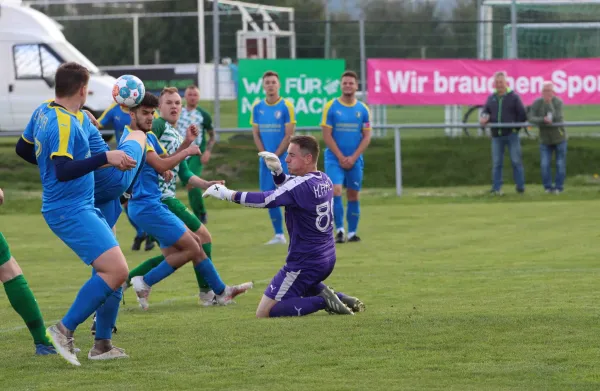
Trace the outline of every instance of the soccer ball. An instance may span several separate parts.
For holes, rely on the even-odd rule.
[[[114,100],[119,104],[130,108],[139,105],[143,99],[145,94],[145,87],[142,81],[137,77],[133,75],[121,75],[116,81],[113,87],[112,95]]]

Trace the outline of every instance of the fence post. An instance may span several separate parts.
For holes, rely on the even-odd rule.
[[[401,154],[401,137],[399,128],[394,128],[395,140],[395,166],[396,188],[396,195],[401,197],[402,193],[402,177]]]
[[[213,124],[215,129],[220,129],[220,100],[219,77],[220,49],[219,30],[220,30],[219,23],[219,0],[213,0],[213,53],[214,75],[214,111]]]
[[[518,53],[517,30],[517,5],[516,0],[512,0],[511,7],[511,49],[510,58],[514,59],[518,58]]]
[[[205,64],[206,60],[205,51],[205,22],[204,17],[205,19],[204,6],[204,0],[197,0],[198,16],[198,29],[199,51],[199,64]]]
[[[133,18],[133,28],[134,60],[134,65],[139,65],[139,15],[134,13]]]

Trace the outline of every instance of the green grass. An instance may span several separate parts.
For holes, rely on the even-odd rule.
[[[424,123],[428,124],[439,123],[444,123],[444,106],[387,106],[387,125],[400,124],[407,124]],[[600,120],[598,115],[597,106],[591,105],[576,105],[572,106],[565,106],[564,110],[564,114],[567,121],[591,121]],[[237,101],[220,101],[221,128],[238,128],[237,111]],[[403,137],[438,137],[444,135],[444,129],[409,129],[402,132]],[[582,127],[580,128],[573,128],[568,130],[570,135],[587,135],[600,133],[599,127]],[[199,105],[209,112],[214,113],[214,101],[202,101]],[[472,113],[469,118],[469,123],[476,123],[478,120],[477,113]],[[477,129],[469,129],[469,133],[472,135],[477,135]],[[529,132],[534,135],[537,134],[537,129],[533,129]],[[463,106],[463,115],[468,110],[468,106]],[[229,134],[223,134],[224,139],[230,138]],[[387,135],[392,136],[393,132],[388,131]],[[318,124],[311,124],[305,126],[318,126]]]
[[[283,264],[286,248],[262,246],[271,234],[267,213],[210,199],[209,228],[214,238],[214,259],[224,280],[234,283],[252,279],[257,287],[228,308],[199,308],[195,296],[197,288],[191,267],[187,265],[152,290],[149,312],[140,311],[130,290],[120,313],[115,343],[129,352],[132,359],[92,364],[84,357],[92,341],[87,321],[75,335],[83,366],[77,369],[56,357],[32,357],[33,345],[21,322],[0,291],[0,362],[4,363],[0,376],[3,390],[116,389],[298,390],[315,389],[449,389],[464,390],[583,389],[595,390],[600,388],[598,320],[598,234],[596,217],[598,187],[571,187],[561,196],[543,194],[535,187],[522,196],[491,197],[484,194],[487,187],[461,187],[441,189],[407,189],[404,197],[394,198],[392,189],[368,190],[363,196],[360,232],[364,242],[339,246],[337,267],[328,282],[337,289],[357,295],[367,303],[367,311],[354,317],[331,316],[320,313],[303,318],[255,320],[254,310],[270,278]],[[18,209],[1,216],[1,227],[25,273],[48,322],[58,320],[67,309],[80,285],[89,277],[89,272],[49,230],[33,206],[39,194],[28,192],[31,201],[21,200],[22,190],[8,189],[5,210]],[[135,253],[128,249],[133,232],[123,218],[118,225],[119,238],[131,267],[157,252]]]

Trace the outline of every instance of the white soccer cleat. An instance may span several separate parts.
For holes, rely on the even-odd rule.
[[[278,234],[280,235],[275,235],[271,240],[265,243],[265,245],[285,244],[287,244],[287,241],[284,235]]]
[[[149,295],[151,291],[151,287],[145,283],[142,276],[139,276],[132,278],[131,283],[133,288],[136,293],[138,302],[140,306],[143,310],[147,310],[149,306],[148,299]]]
[[[226,286],[225,291],[220,295],[215,296],[217,304],[224,306],[233,303],[233,299],[237,296],[244,293],[248,290],[253,288],[253,282],[248,282],[238,285],[230,286]]]
[[[79,366],[81,365],[76,356],[74,349],[74,337],[68,337],[61,333],[56,325],[47,328],[46,333],[47,337],[49,338],[56,350],[58,354],[59,354],[72,365]]]
[[[199,304],[206,307],[216,305],[216,296],[212,290],[208,292],[200,292],[199,295]]]
[[[99,352],[93,348],[89,351],[88,355],[88,359],[93,360],[107,360],[123,358],[130,358],[123,349],[113,346],[111,350],[103,353]]]

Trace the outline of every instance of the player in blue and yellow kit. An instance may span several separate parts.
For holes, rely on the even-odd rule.
[[[86,68],[76,63],[71,62],[60,65],[55,75],[55,100],[35,111],[32,119],[31,134],[24,134],[22,139],[33,143],[43,188],[42,214],[50,229],[88,265],[92,266],[96,273],[83,285],[69,311],[59,323],[47,329],[47,333],[58,353],[73,365],[80,365],[75,353],[73,336],[75,329],[97,310],[101,312],[101,307],[108,311],[105,304],[116,290],[120,289],[128,274],[127,263],[112,231],[103,216],[94,206],[94,170],[107,165],[116,167],[124,171],[139,168],[145,145],[145,136],[141,131],[128,140],[131,157],[123,150],[112,151],[91,155],[88,135],[81,125],[78,114],[86,99],[89,74]],[[123,350],[112,346],[111,340],[96,340],[88,355],[89,359],[98,360],[122,357],[127,357]],[[108,315],[116,317],[116,313],[106,315],[108,324]]]
[[[280,83],[278,74],[272,71],[266,71],[262,77],[266,98],[254,104],[252,108],[250,122],[253,128],[253,136],[258,152],[268,151],[279,156],[284,174],[288,173],[285,161],[290,140],[294,133],[296,122],[294,108],[290,102],[279,96]],[[283,220],[280,208],[273,208],[268,210],[276,236],[265,244],[285,244],[286,240],[283,231]],[[261,156],[259,160],[259,185],[261,191],[275,190],[272,175]]]
[[[107,109],[106,109],[98,119],[99,127],[104,128],[111,124],[114,130],[116,143],[119,144],[124,131],[125,127],[130,125],[131,121],[130,114],[124,111],[120,105],[114,103]],[[136,251],[141,248],[141,244],[145,241],[145,252],[154,249],[154,243],[149,236],[129,219],[130,224],[133,226],[136,232],[132,246],[132,250]],[[128,216],[126,207],[125,209],[127,217]]]
[[[358,86],[358,78],[355,72],[347,71],[341,76],[342,96],[327,103],[324,108],[321,125],[324,139],[327,148],[325,152],[325,172],[332,180],[334,187],[334,217],[336,229],[336,243],[343,243],[347,240],[354,243],[361,240],[356,234],[360,215],[359,194],[362,186],[364,163],[362,154],[369,144],[371,139],[370,112],[367,105],[357,100],[355,96]],[[342,194],[343,185],[347,188],[347,211],[348,233],[347,239],[344,234],[344,228]]]

